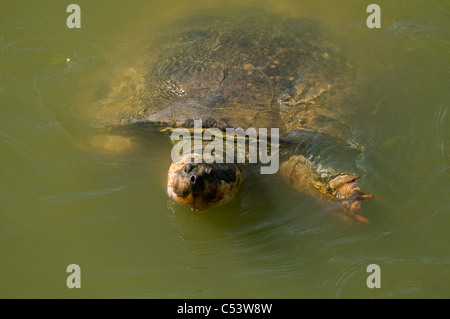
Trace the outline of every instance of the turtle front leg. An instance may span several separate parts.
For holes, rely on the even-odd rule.
[[[362,222],[368,223],[369,221],[365,218],[356,213],[361,209],[363,200],[375,197],[372,194],[368,195],[363,192],[356,184],[356,180],[360,178],[351,174],[342,173],[331,178],[327,183],[329,192],[332,196],[341,201],[346,211],[348,211],[353,217]]]
[[[320,174],[319,169],[314,169],[311,162],[301,155],[297,155],[289,158],[289,160],[281,164],[280,169],[280,173],[288,182],[292,186],[299,191],[312,195],[327,202],[340,202],[345,212],[358,221],[365,223],[370,223],[367,219],[358,214],[362,206],[362,201],[368,198],[372,198],[374,195],[367,195],[354,183],[360,178],[351,174],[341,173],[332,175]]]

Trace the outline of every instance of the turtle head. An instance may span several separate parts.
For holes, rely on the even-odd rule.
[[[222,163],[194,163],[182,161],[177,163],[172,163],[168,175],[168,194],[171,198],[192,210],[201,210],[219,206],[228,202],[234,197],[238,190],[242,180],[241,173],[238,167],[234,164]]]

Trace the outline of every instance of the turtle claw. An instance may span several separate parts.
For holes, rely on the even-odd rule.
[[[351,217],[352,217],[358,221],[362,223],[369,224],[370,224],[370,221],[367,219],[356,213],[352,214]]]
[[[350,174],[340,174],[332,179],[329,183],[329,187],[333,196],[341,201],[344,208],[346,212],[350,214],[354,218],[360,222],[365,223],[370,223],[368,220],[357,213],[362,207],[362,203],[365,199],[369,199],[375,196],[371,194],[366,194],[356,185],[355,181],[361,178]]]
[[[366,195],[368,194],[365,194],[358,197],[359,200],[369,199],[374,197],[374,195],[370,194]]]

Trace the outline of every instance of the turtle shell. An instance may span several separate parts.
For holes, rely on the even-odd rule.
[[[279,128],[282,136],[294,130],[303,129],[319,130],[325,121],[337,118],[338,103],[336,99],[348,86],[349,65],[345,60],[337,47],[329,43],[317,23],[304,18],[289,18],[265,12],[245,13],[240,15],[234,14],[231,19],[220,15],[198,16],[189,16],[161,36],[153,39],[149,51],[149,57],[142,87],[139,93],[139,109],[128,117],[127,121],[174,127],[193,127],[193,120],[202,120],[203,127],[216,127],[223,129],[230,127]]]

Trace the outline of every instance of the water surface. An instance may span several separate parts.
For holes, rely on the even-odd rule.
[[[285,15],[315,19],[338,40],[349,59],[358,67],[360,80],[353,102],[360,110],[350,128],[348,146],[361,152],[351,165],[364,177],[358,183],[366,192],[376,194],[375,199],[366,202],[361,213],[373,222],[369,225],[353,225],[336,219],[314,199],[288,188],[279,176],[251,176],[236,199],[228,205],[196,215],[169,201],[165,191],[171,146],[168,136],[141,129],[133,132],[138,146],[129,153],[97,152],[89,143],[94,129],[86,121],[116,70],[128,67],[145,54],[151,35],[192,11],[226,9],[240,2],[200,1],[188,4],[183,1],[78,1],[82,11],[82,29],[76,30],[66,28],[66,3],[49,1],[6,2],[0,5],[0,215],[0,297],[7,298],[374,298],[450,298],[450,252],[448,248],[450,219],[450,133],[449,96],[450,6],[444,1],[377,1],[382,10],[382,27],[378,30],[367,29],[365,4],[360,1],[248,1],[247,7],[257,6]],[[66,267],[73,263],[80,265],[82,272],[82,289],[68,289]],[[366,267],[374,263],[381,267],[382,289],[368,289]]]

